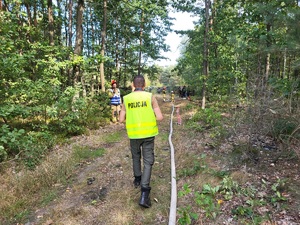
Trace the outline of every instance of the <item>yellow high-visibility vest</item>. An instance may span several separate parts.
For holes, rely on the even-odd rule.
[[[124,97],[124,104],[126,108],[126,126],[128,137],[131,139],[138,139],[156,136],[158,133],[158,129],[155,115],[152,106],[152,94],[147,92],[141,91],[133,92],[125,96]]]

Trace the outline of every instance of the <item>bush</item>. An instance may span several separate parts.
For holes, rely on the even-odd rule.
[[[93,98],[90,105],[91,105],[87,115],[87,126],[90,128],[98,128],[99,126],[94,127],[96,126],[94,125],[103,125],[109,122],[111,115],[110,104],[110,100],[107,94],[108,93],[102,93],[93,97]]]
[[[9,155],[13,155],[18,154],[26,142],[25,130],[23,129],[15,129],[17,128],[11,129],[8,125],[4,124],[0,129],[0,137],[1,135],[0,142],[0,161],[3,161],[7,159]]]
[[[33,169],[39,164],[40,164],[42,159],[43,159],[46,152],[53,147],[56,142],[56,137],[51,134],[52,133],[46,132],[30,132],[29,131],[26,145],[24,147],[24,153],[22,154],[23,160],[24,158],[24,163],[28,168]]]
[[[192,120],[188,121],[188,127],[189,127],[197,131],[204,131],[205,129],[209,129],[215,127],[217,127],[221,125],[220,120],[221,122],[221,113],[216,111],[214,108],[206,108],[208,109],[201,110],[196,113],[191,119]]]
[[[12,129],[7,125],[3,125],[0,129],[0,136],[1,134],[0,143],[0,162],[5,160],[9,157],[22,158],[26,166],[30,168],[34,168],[40,161],[42,157],[41,156],[47,150],[52,147],[55,142],[55,140],[51,134],[47,132],[31,132],[27,133],[22,129],[18,130],[17,128]]]
[[[273,121],[272,131],[272,136],[275,138],[280,140],[287,139],[291,136],[298,126],[300,125],[298,121],[297,121],[293,118],[279,118]]]
[[[48,113],[52,120],[50,124],[52,131],[58,131],[67,135],[76,135],[84,133],[87,128],[95,129],[99,127],[100,124],[105,123],[107,117],[109,119],[110,112],[109,103],[109,99],[106,93],[102,93],[92,98],[83,97],[74,98],[75,93],[75,89],[71,88],[68,88],[61,97],[55,105],[48,109]]]

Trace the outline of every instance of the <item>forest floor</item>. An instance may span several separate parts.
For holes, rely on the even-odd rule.
[[[291,153],[284,153],[267,137],[259,137],[252,141],[253,146],[264,144],[273,147],[256,150],[244,147],[250,143],[246,127],[241,126],[233,132],[230,128],[231,124],[225,125],[226,134],[216,139],[207,132],[196,132],[187,127],[186,123],[195,112],[191,109],[187,109],[188,100],[179,100],[175,103],[181,110],[182,125],[177,125],[176,111],[173,118],[173,134],[172,139],[175,150],[178,198],[177,207],[177,224],[270,224],[287,225],[300,224],[300,161]],[[91,160],[84,160],[76,166],[73,173],[69,175],[67,184],[57,184],[53,185],[56,195],[52,201],[44,205],[38,205],[23,224],[30,225],[112,225],[168,224],[170,200],[170,149],[168,141],[172,106],[170,102],[164,102],[158,95],[158,100],[164,115],[164,120],[159,123],[160,134],[155,138],[155,160],[151,182],[151,195],[152,207],[148,209],[142,208],[138,205],[140,194],[140,189],[133,186],[132,164],[129,143],[124,124],[113,124],[91,132],[87,135],[73,137],[68,144],[56,147],[52,154],[59,154],[67,149],[78,147],[87,148],[91,151],[98,149],[104,149],[104,154]],[[229,121],[233,116],[233,112],[223,114],[224,120]]]

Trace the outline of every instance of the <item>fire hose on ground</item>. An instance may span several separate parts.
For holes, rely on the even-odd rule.
[[[169,141],[171,157],[171,199],[170,204],[169,221],[169,225],[175,225],[176,223],[176,218],[177,198],[177,192],[176,175],[175,160],[174,147],[172,142],[173,124],[173,119],[174,107],[174,103],[172,106],[172,112],[170,118],[170,126]],[[179,114],[179,106],[176,111],[177,115],[177,124],[180,125],[181,123],[181,118]]]

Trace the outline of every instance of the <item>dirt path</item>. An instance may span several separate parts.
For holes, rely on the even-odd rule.
[[[34,217],[34,222],[27,224],[55,224],[59,225],[94,224],[114,224],[118,225],[133,224],[167,224],[168,220],[170,193],[170,160],[168,140],[169,130],[169,124],[171,109],[171,103],[165,103],[159,98],[158,100],[164,115],[164,120],[158,124],[160,133],[155,140],[155,155],[156,155],[151,182],[152,190],[151,194],[152,202],[152,207],[149,209],[142,208],[137,204],[140,196],[140,189],[135,189],[132,184],[133,179],[131,157],[129,146],[129,141],[123,124],[111,125],[105,128],[97,130],[90,135],[73,138],[72,146],[87,146],[91,149],[101,148],[105,148],[105,155],[93,161],[82,163],[76,170],[72,178],[71,186],[62,187],[62,195],[53,202],[45,207],[36,210]],[[118,140],[110,141],[108,137],[112,137],[117,134]],[[96,178],[91,184],[87,184],[87,178]]]
[[[178,192],[182,190],[185,184],[191,189],[191,193],[178,199],[177,218],[180,218],[180,210],[187,209],[187,213],[195,212],[200,216],[189,224],[228,224],[232,225],[247,224],[245,215],[238,215],[241,220],[235,220],[231,210],[238,208],[249,209],[248,201],[252,200],[256,205],[251,206],[259,219],[268,214],[271,222],[255,223],[269,225],[273,224],[290,225],[300,224],[300,208],[299,177],[300,165],[299,160],[279,158],[274,165],[273,160],[279,152],[273,151],[258,151],[259,162],[252,159],[247,152],[242,152],[237,155],[231,154],[243,149],[234,147],[236,143],[242,144],[242,140],[246,136],[240,130],[237,136],[230,136],[229,128],[227,132],[229,136],[218,141],[222,143],[214,143],[208,133],[204,132],[199,133],[189,130],[183,126],[176,125],[177,119],[175,115],[173,126],[173,142],[175,150],[175,154]],[[70,185],[61,187],[61,194],[52,202],[46,206],[36,210],[29,225],[143,225],[151,225],[168,224],[170,197],[170,151],[168,142],[171,107],[171,102],[164,102],[158,95],[158,100],[164,115],[164,120],[159,123],[160,134],[155,139],[155,162],[151,182],[151,193],[152,207],[148,209],[141,208],[138,204],[140,190],[133,187],[133,180],[131,156],[129,146],[129,141],[123,124],[113,125],[94,131],[88,136],[80,136],[72,139],[72,144],[66,148],[77,146],[85,146],[92,150],[101,148],[105,148],[105,155],[88,162],[82,162],[76,169],[71,177]],[[225,171],[230,172],[230,177],[239,182],[240,187],[244,190],[255,190],[252,197],[239,193],[230,200],[222,202],[220,214],[217,220],[208,218],[205,211],[195,204],[195,198],[194,193],[202,189],[204,184],[209,184],[213,186],[219,185],[222,180],[219,175]],[[277,201],[272,206],[267,199],[275,195],[271,188],[278,183],[278,179],[289,180],[283,191],[288,200],[284,202]],[[181,110],[183,124],[191,117],[192,112],[185,110]],[[176,102],[183,109],[188,102],[184,99]],[[87,178],[96,178],[91,184],[87,184]],[[207,156],[203,159],[203,155]]]

